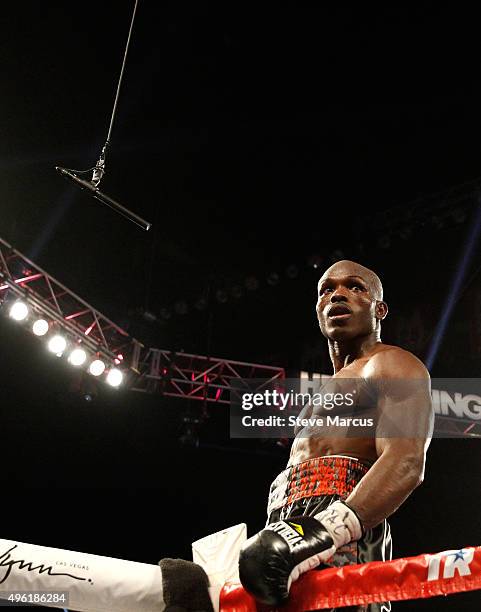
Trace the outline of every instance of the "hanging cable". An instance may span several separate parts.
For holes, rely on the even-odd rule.
[[[133,212],[123,206],[99,190],[98,187],[105,173],[107,150],[109,146],[122,82],[134,23],[138,4],[138,0],[135,0],[134,8],[130,25],[115,97],[106,141],[102,148],[100,156],[94,167],[86,170],[75,170],[62,167],[56,165],[56,170],[65,177],[75,182],[81,189],[85,189],[91,192],[93,197],[136,224],[145,230],[150,230],[151,223],[143,219]],[[88,174],[92,171],[92,177],[90,181],[79,177],[78,175]]]
[[[124,71],[130,43],[131,36],[137,10],[138,0],[135,0],[135,3],[129,30],[120,73],[112,112],[107,137],[99,158],[94,169],[91,181],[96,188],[99,184],[105,172],[105,165],[107,149],[109,145],[117,107]]]

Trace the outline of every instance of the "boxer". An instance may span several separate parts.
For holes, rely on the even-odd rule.
[[[392,559],[390,529],[386,520],[423,480],[425,460],[433,425],[429,375],[424,365],[412,354],[396,346],[384,344],[381,340],[381,324],[388,312],[380,279],[372,270],[352,261],[339,261],[325,271],[319,282],[316,308],[320,329],[327,341],[334,372],[328,385],[356,384],[356,400],[353,410],[361,413],[367,406],[375,415],[374,435],[357,435],[347,427],[344,436],[310,425],[296,429],[287,468],[272,483],[269,498],[267,527],[246,542],[240,553],[239,571],[242,584],[258,601],[273,606],[282,605],[288,598],[291,583],[309,569]],[[390,603],[348,609],[373,612],[390,611]],[[323,408],[307,404],[299,415],[306,418],[320,413]]]

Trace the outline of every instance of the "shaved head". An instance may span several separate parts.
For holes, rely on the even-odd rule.
[[[321,277],[320,282],[328,278],[342,276],[357,276],[366,282],[369,286],[373,297],[377,300],[383,300],[383,289],[381,281],[377,274],[359,263],[348,260],[342,260],[337,262],[328,268]]]

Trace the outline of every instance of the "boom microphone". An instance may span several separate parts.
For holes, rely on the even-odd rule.
[[[119,203],[108,196],[98,189],[92,182],[79,178],[75,173],[68,169],[56,165],[56,170],[63,176],[73,181],[82,189],[88,190],[95,199],[106,205],[129,220],[133,222],[146,231],[150,229],[152,224],[126,208]]]

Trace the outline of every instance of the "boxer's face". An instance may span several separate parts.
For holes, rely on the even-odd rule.
[[[378,302],[375,298],[373,289],[370,284],[368,276],[353,267],[341,266],[330,270],[320,280],[318,284],[318,298],[316,309],[321,331],[325,337],[334,340],[347,340],[371,334],[376,328],[377,319],[376,314]]]

